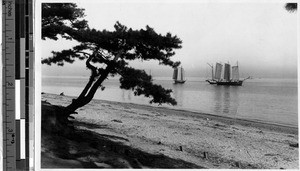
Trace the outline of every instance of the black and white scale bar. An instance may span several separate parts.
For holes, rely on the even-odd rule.
[[[26,83],[25,70],[25,55],[26,57],[25,50],[25,11],[26,1],[22,0],[16,0],[16,43],[16,71],[15,75],[16,81],[15,79],[16,85],[16,112],[17,138],[18,142],[17,145],[16,162],[16,166],[17,170],[29,170],[28,166],[27,168],[28,159],[26,159],[26,149],[28,148],[26,140],[26,126],[26,119],[25,115],[26,111],[26,99],[25,94],[26,88],[25,81]]]

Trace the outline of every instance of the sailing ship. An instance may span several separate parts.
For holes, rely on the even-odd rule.
[[[182,67],[178,67],[174,69],[173,75],[173,79],[175,84],[182,84],[186,82],[185,76],[185,72],[183,68]]]
[[[236,66],[232,66],[232,71],[229,63],[225,63],[224,65],[224,69],[223,78],[222,77],[221,78],[223,65],[220,63],[216,63],[215,74],[214,76],[213,73],[213,69],[212,65],[210,65],[212,68],[212,79],[210,80],[205,80],[211,84],[223,85],[230,86],[242,86],[243,82],[244,81],[249,78],[249,77],[243,80],[240,80],[239,77],[239,70],[238,63]],[[232,73],[232,77],[231,79],[231,75]]]

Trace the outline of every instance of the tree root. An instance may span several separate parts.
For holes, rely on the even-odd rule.
[[[74,130],[74,127],[73,122],[68,118],[76,119],[72,116],[71,115],[73,114],[77,114],[77,112],[71,111],[69,111],[66,107],[53,105],[48,102],[42,101],[42,131],[45,131],[49,133],[53,133],[63,135],[71,134]]]

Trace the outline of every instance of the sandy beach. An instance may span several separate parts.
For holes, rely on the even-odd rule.
[[[57,135],[42,131],[42,141],[41,164],[42,168],[213,168],[217,169],[236,168],[242,168],[295,169],[299,169],[298,142],[298,128],[263,123],[223,117],[205,114],[140,105],[97,100],[93,100],[87,105],[77,110],[78,114],[73,115],[74,132],[68,136]],[[71,103],[72,97],[49,94],[42,94],[42,101],[47,102],[48,107],[55,105],[65,106]]]

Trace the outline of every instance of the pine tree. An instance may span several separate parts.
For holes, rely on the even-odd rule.
[[[182,41],[176,36],[174,36],[170,33],[163,35],[156,33],[154,29],[148,26],[144,29],[134,30],[125,26],[118,22],[114,26],[114,31],[92,29],[88,26],[87,21],[83,19],[84,15],[84,9],[77,8],[76,4],[68,3],[53,3],[42,5],[42,37],[44,40],[48,38],[58,40],[59,35],[63,38],[77,41],[80,44],[65,50],[52,52],[53,55],[42,60],[42,64],[54,64],[62,66],[66,63],[72,63],[77,60],[85,60],[85,65],[91,72],[89,80],[79,96],[75,99],[73,99],[71,104],[65,107],[68,114],[68,116],[73,113],[79,108],[89,103],[93,98],[99,88],[104,89],[102,83],[110,76],[120,75],[120,88],[133,91],[135,95],[142,95],[151,98],[150,103],[166,104],[176,105],[176,101],[171,96],[172,89],[164,89],[162,86],[154,84],[151,77],[143,70],[136,69],[129,66],[128,62],[134,60],[146,61],[151,60],[157,60],[160,64],[172,67],[177,67],[181,62],[172,62],[171,57],[175,55],[175,49],[180,49]],[[97,67],[99,63],[102,67]]]

